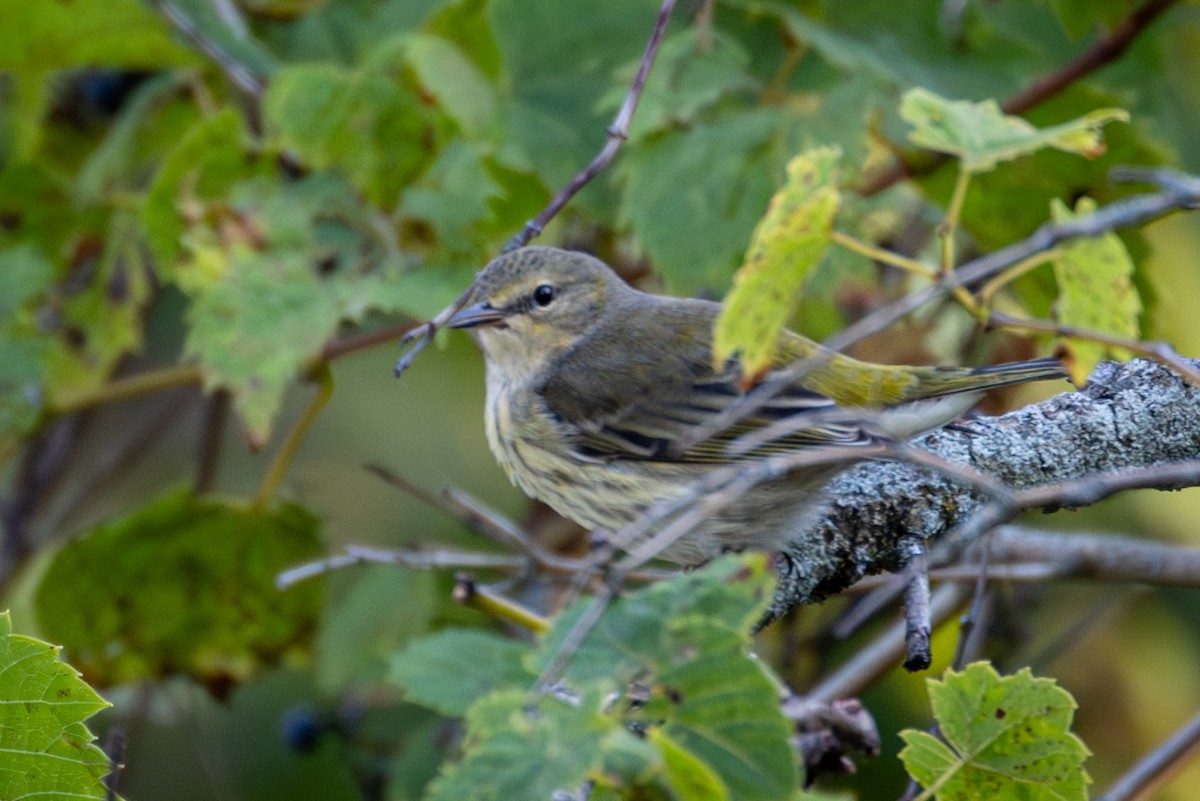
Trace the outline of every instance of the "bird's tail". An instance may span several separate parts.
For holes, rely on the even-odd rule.
[[[945,372],[937,392],[939,395],[981,391],[1010,385],[1036,381],[1067,378],[1068,373],[1061,361],[1056,356],[982,367],[967,371],[944,368]]]

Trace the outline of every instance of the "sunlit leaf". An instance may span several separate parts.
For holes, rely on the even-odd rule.
[[[1105,148],[1101,130],[1106,123],[1116,120],[1128,121],[1128,113],[1119,108],[1098,109],[1072,121],[1040,129],[1018,117],[1005,115],[994,100],[978,102],[947,100],[925,89],[917,88],[907,92],[902,100],[900,110],[903,117],[915,127],[909,137],[915,144],[960,158],[964,169],[970,172],[984,172],[993,168],[1000,162],[1010,160],[1050,147],[1094,158],[1103,153]]]
[[[86,720],[109,705],[81,680],[77,671],[57,658],[60,648],[32,638],[12,633],[9,612],[0,615],[0,768],[0,798],[11,799],[41,798],[52,799],[104,799],[108,795],[102,780],[109,770],[109,761],[85,725]]]
[[[36,598],[39,622],[48,635],[65,644],[73,663],[95,684],[106,685],[184,673],[219,693],[282,659],[304,654],[315,626],[320,596],[318,583],[306,583],[282,593],[274,587],[275,576],[284,568],[321,554],[317,518],[298,505],[288,504],[269,510],[198,499],[184,491],[175,491],[120,519],[97,527],[59,551],[41,581]]]
[[[1138,338],[1142,302],[1132,280],[1134,265],[1120,238],[1113,232],[1098,237],[1075,239],[1060,246],[1054,265],[1059,291],[1056,309],[1058,320],[1061,324],[1113,335],[1133,341]],[[1097,363],[1107,355],[1121,357],[1126,355],[1125,350],[1078,338],[1068,338],[1062,342],[1065,362],[1075,383],[1082,385]],[[1096,202],[1082,197],[1073,212],[1058,200],[1052,204],[1053,219],[1059,223],[1087,216],[1095,211]]]
[[[947,671],[944,680],[927,679],[932,708],[942,739],[923,731],[907,730],[900,733],[907,744],[900,755],[911,775],[940,801],[966,801],[970,799],[1007,797],[1051,801],[1085,801],[1090,780],[1081,765],[1090,752],[1070,730],[1076,703],[1069,693],[1057,686],[1053,680],[1034,677],[1027,667],[1011,677],[1000,677],[990,665],[981,662],[970,665],[962,672]]]
[[[794,157],[788,166],[786,183],[776,192],[755,231],[750,246],[716,323],[714,338],[713,358],[718,368],[735,355],[739,355],[745,379],[751,382],[771,364],[778,337],[794,310],[800,288],[806,276],[820,260],[828,246],[832,223],[838,207],[837,168],[840,151],[826,147]]]

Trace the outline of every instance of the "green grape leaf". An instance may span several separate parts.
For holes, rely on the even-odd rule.
[[[405,690],[407,700],[439,711],[447,715],[462,716],[480,698],[491,692],[529,690],[536,677],[523,666],[522,660],[529,647],[491,632],[473,629],[448,629],[415,640],[393,658],[390,676],[392,680]]]
[[[412,642],[393,662],[392,679],[405,689],[409,700],[456,716],[466,711],[467,733],[462,761],[447,768],[432,786],[427,798],[505,799],[515,797],[550,798],[555,791],[572,792],[591,779],[600,797],[667,797],[768,801],[792,797],[798,786],[795,754],[789,742],[790,726],[779,711],[780,686],[749,652],[750,630],[769,603],[774,576],[764,555],[720,559],[700,570],[632,592],[615,601],[571,658],[552,692],[535,696],[529,690],[538,672],[554,659],[589,602],[577,602],[558,618],[542,642],[534,648],[484,631],[448,630]],[[633,688],[637,699],[624,697]]]
[[[193,256],[197,262],[218,264],[223,279],[195,294],[188,312],[189,329],[185,347],[186,353],[199,358],[206,388],[227,387],[233,392],[234,405],[243,422],[250,440],[257,448],[267,441],[287,387],[295,379],[299,368],[318,351],[338,324],[339,312],[335,298],[323,290],[306,247],[260,250],[243,245],[227,249],[214,242]]]
[[[370,210],[361,205],[351,185],[327,171],[285,184],[264,177],[235,184],[224,197],[210,204],[194,203],[193,219],[184,236],[186,258],[177,267],[177,283],[191,297],[185,353],[199,359],[206,387],[228,387],[251,443],[266,442],[288,386],[319,352],[343,320],[359,320],[371,309],[423,308],[460,290],[460,275],[438,270],[412,271],[371,236]]]
[[[634,737],[601,711],[603,700],[600,696],[585,697],[574,703],[545,695],[532,705],[527,691],[513,690],[491,694],[472,707],[466,721],[468,731],[462,760],[448,767],[430,786],[425,799],[431,801],[505,801],[518,798],[551,799],[558,793],[576,793],[597,772],[613,742]]]
[[[498,95],[489,80],[456,44],[440,36],[415,32],[400,39],[404,57],[414,70],[423,88],[459,125],[471,141],[492,139],[497,133],[500,120]]]
[[[3,768],[0,772],[0,798],[19,799],[42,797],[49,799],[104,799],[108,795],[102,780],[109,770],[109,761],[85,725],[87,719],[110,705],[81,680],[77,671],[57,658],[60,648],[29,637],[13,634],[9,612],[0,613],[0,751],[3,755]]]
[[[1073,240],[1061,245],[1053,262],[1059,291],[1056,307],[1058,320],[1063,325],[1091,330],[1132,340],[1138,339],[1142,302],[1133,281],[1134,264],[1120,238],[1112,231],[1100,236]],[[1082,386],[1097,363],[1107,355],[1124,358],[1126,351],[1076,337],[1061,342],[1066,364],[1073,382]],[[1088,216],[1096,210],[1096,203],[1088,198],[1080,198],[1073,213],[1059,200],[1052,203],[1052,217],[1059,223]]]
[[[739,354],[745,382],[753,383],[772,363],[778,338],[794,310],[801,284],[828,249],[833,221],[839,202],[837,165],[841,152],[835,148],[822,148],[797,155],[787,166],[787,180],[772,198],[765,214],[755,229],[749,248],[715,324],[713,358],[718,368]]]
[[[619,214],[621,223],[631,230],[673,292],[685,295],[725,286],[770,197],[773,171],[772,154],[780,144],[781,128],[787,128],[788,119],[773,109],[730,115],[696,125],[684,131],[650,137],[629,147],[617,169],[624,187]]]
[[[441,248],[452,253],[468,250],[471,242],[479,238],[476,233],[478,227],[492,216],[492,204],[504,197],[504,191],[488,167],[487,148],[456,137],[442,150],[426,172],[403,192],[401,210],[406,218],[427,222],[436,231]]]
[[[672,745],[683,749],[710,768],[732,799],[752,801],[787,797],[798,783],[794,750],[789,745],[790,727],[778,709],[779,687],[761,665],[748,654],[749,632],[770,602],[773,577],[762,554],[738,559],[720,559],[693,573],[667,580],[620,598],[608,609],[567,665],[562,679],[568,687],[614,690],[635,682],[648,688],[650,700],[631,716],[648,729],[661,729]],[[588,603],[582,601],[562,614],[533,656],[533,668],[540,671],[554,656]],[[673,754],[674,765],[683,765],[683,756]]]
[[[185,353],[198,359],[206,388],[229,388],[251,444],[261,445],[268,439],[287,388],[318,354],[342,321],[357,321],[373,310],[427,311],[440,308],[460,292],[470,273],[445,269],[414,270],[374,236],[373,212],[362,204],[352,185],[330,172],[319,172],[285,184],[266,176],[236,183],[222,197],[207,204],[195,199],[181,240],[186,246],[176,271],[176,282],[190,298]]]
[[[993,99],[979,103],[947,100],[921,87],[907,91],[901,101],[900,114],[914,127],[908,136],[914,144],[958,157],[964,169],[971,173],[987,172],[1001,162],[1011,160],[1049,147],[1094,158],[1106,150],[1100,129],[1109,121],[1128,121],[1128,112],[1116,108],[1098,109],[1069,122],[1039,129],[1019,117],[1005,115]]]
[[[572,7],[549,3],[530,3],[525,0],[488,0],[484,13],[498,49],[503,72],[500,81],[504,101],[501,106],[507,141],[520,143],[539,177],[547,186],[559,187],[592,158],[603,142],[610,115],[597,108],[597,102],[612,86],[626,83],[617,78],[618,67],[639,56],[656,12],[640,0],[612,0],[589,8],[589,13],[565,13]],[[576,203],[591,203],[588,192],[576,197]]]
[[[198,113],[192,106],[173,102],[177,94],[196,76],[182,69],[154,75],[133,90],[122,106],[103,139],[80,168],[74,179],[74,193],[78,200],[87,203],[103,202],[118,192],[141,188],[143,169],[152,164],[157,167],[164,149],[174,149],[184,132],[181,127],[195,125]]]
[[[672,741],[707,766],[727,789],[729,798],[759,801],[789,797],[798,781],[795,753],[789,741],[791,729],[778,710],[780,697],[779,686],[744,651],[743,647],[732,644],[728,647],[711,649],[698,645],[694,657],[673,667],[657,677],[656,686],[665,695],[657,710],[669,709],[662,728]]]
[[[1035,678],[1027,668],[1012,676],[1000,677],[990,665],[979,661],[961,672],[947,671],[943,680],[927,679],[932,708],[941,732],[941,740],[925,732],[906,730],[900,733],[907,745],[899,754],[909,772],[926,790],[924,796],[945,801],[1006,797],[1050,801],[1085,801],[1090,780],[1081,765],[1090,752],[1069,730],[1077,703],[1051,679]]]
[[[679,801],[727,801],[729,794],[718,774],[701,759],[674,740],[662,730],[656,729],[650,732],[649,739],[662,756],[667,781]]]
[[[46,633],[66,646],[75,665],[95,684],[106,685],[185,673],[220,694],[278,660],[303,655],[315,628],[320,601],[320,584],[311,581],[282,593],[274,587],[275,574],[299,561],[316,558],[322,551],[316,518],[297,504],[285,504],[272,511],[199,499],[184,491],[174,491],[113,522],[103,524],[62,548],[54,557],[36,592],[38,621]]]
[[[770,600],[773,577],[759,555],[742,559],[719,559],[691,573],[659,582],[615,600],[570,661],[564,677],[570,683],[610,682],[621,685],[646,672],[659,672],[677,663],[680,654],[695,656],[694,649],[747,643],[749,630],[760,619]],[[586,600],[574,604],[559,616],[535,652],[532,668],[539,674],[557,654],[563,640],[567,637],[575,622],[593,602]]]
[[[664,39],[646,84],[630,129],[629,140],[637,140],[651,133],[697,122],[703,112],[731,93],[760,89],[758,82],[749,72],[750,56],[743,46],[734,38],[723,35],[718,28],[708,41],[701,41],[694,30],[677,31]],[[631,62],[619,73],[623,80],[600,101],[599,106],[615,114],[624,101],[640,63],[640,58]]]
[[[388,58],[381,56],[352,72],[331,64],[306,64],[283,67],[273,76],[263,100],[263,121],[268,139],[279,149],[294,151],[310,169],[340,171],[375,204],[388,210],[394,206],[402,191],[423,168],[432,154],[429,143],[431,133],[423,103],[415,88],[392,75]],[[393,53],[396,47],[389,43],[383,53]]]
[[[180,253],[189,218],[195,215],[196,204],[205,200],[223,198],[235,182],[251,175],[259,165],[248,157],[245,147],[246,137],[239,114],[233,108],[226,108],[196,123],[162,163],[144,197],[141,209],[142,224],[158,275],[167,282],[175,277],[175,262]]]

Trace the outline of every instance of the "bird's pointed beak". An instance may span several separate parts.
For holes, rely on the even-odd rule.
[[[495,325],[503,322],[506,315],[503,311],[492,307],[488,302],[484,301],[463,308],[454,313],[444,324],[449,328],[462,329]]]

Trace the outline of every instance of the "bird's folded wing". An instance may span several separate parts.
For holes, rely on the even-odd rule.
[[[574,444],[582,456],[603,459],[624,458],[702,463],[727,463],[822,447],[867,445],[877,440],[840,411],[836,404],[825,396],[797,385],[787,387],[759,410],[678,453],[680,443],[689,441],[695,432],[743,398],[732,371],[724,375],[711,374],[692,381],[679,381],[678,376],[663,379],[620,403],[605,404],[606,408],[594,408],[595,414],[580,414],[580,403],[561,405],[553,410],[572,425],[577,435]],[[744,453],[729,447],[744,435],[762,431],[772,425],[779,433]]]

